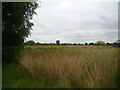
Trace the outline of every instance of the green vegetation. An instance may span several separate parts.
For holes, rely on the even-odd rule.
[[[32,40],[30,40],[24,43],[26,45],[35,45],[35,42]],[[37,42],[37,44],[38,44],[38,43]]]
[[[105,45],[105,42],[103,41],[98,41],[97,40],[96,45]]]
[[[32,80],[28,74],[25,70],[21,65],[17,65],[16,63],[13,63],[9,64],[7,66],[3,67],[3,88],[28,88],[26,87],[34,88],[41,87],[45,87],[44,84],[43,82],[42,84],[42,79],[39,83],[39,81]]]
[[[70,45],[66,46],[60,46],[62,45],[57,46],[53,45],[54,46],[48,46],[44,45],[46,46],[29,46],[25,47],[25,48],[21,54],[21,60],[19,64],[12,63],[7,65],[3,68],[3,87],[6,88],[56,88],[67,88],[71,87],[86,88],[115,88],[119,87],[118,84],[118,72],[117,68],[118,56],[117,48],[116,48],[109,46],[76,46]]]
[[[30,21],[35,13],[35,9],[37,8],[37,3],[35,2],[3,2],[2,5],[2,59],[4,63],[4,64],[16,60],[16,57],[19,57],[20,53],[20,51],[23,47],[24,40],[30,33],[31,28],[32,30],[33,23],[30,22]],[[11,53],[12,51],[12,55]],[[18,58],[17,59],[18,61]]]
[[[2,80],[3,86],[1,87],[6,88],[69,88],[66,86],[61,84],[61,85],[59,84],[51,87],[46,85],[45,82],[44,77],[40,77],[40,78],[36,80],[31,77],[31,75],[29,75],[29,73],[22,65],[18,64],[11,62],[13,63],[6,64],[6,66],[3,66],[3,70],[2,75],[3,75]]]
[[[56,43],[41,43],[39,42],[35,43],[35,41],[31,40],[24,42],[25,47],[26,46],[30,45],[28,46],[38,45],[36,46],[41,45],[88,45],[101,46],[112,46],[116,47],[120,46],[120,43],[118,41],[111,43],[107,43],[109,42],[105,43],[104,41],[96,41],[94,44],[93,42],[87,43],[81,44],[83,43],[60,43],[60,40],[56,41]]]

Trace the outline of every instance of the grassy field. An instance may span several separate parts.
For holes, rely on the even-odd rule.
[[[21,54],[21,57],[20,64],[16,65],[12,64],[3,68],[4,72],[3,75],[5,75],[3,79],[3,83],[7,83],[2,86],[4,87],[16,87],[39,88],[48,88],[46,87],[53,88],[80,88],[117,88],[118,86],[118,69],[117,71],[118,63],[118,50],[119,49],[108,46],[58,46],[51,46],[45,45],[47,46],[29,46],[25,47],[25,48]]]

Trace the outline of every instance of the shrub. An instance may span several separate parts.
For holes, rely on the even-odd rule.
[[[98,41],[97,40],[96,45],[106,45],[104,41]]]

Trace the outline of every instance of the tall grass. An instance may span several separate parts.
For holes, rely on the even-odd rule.
[[[118,65],[118,52],[117,48],[114,48],[106,46],[101,47],[101,46],[82,47],[78,46],[57,46],[59,47],[53,46],[42,46],[40,47],[29,47],[29,49],[25,49],[22,53],[22,57],[21,62],[24,67],[25,67],[32,79],[37,80],[44,78],[46,85],[52,86],[53,85],[58,85],[56,84],[64,85],[70,87],[89,88],[114,88],[118,87],[117,85],[118,73],[117,69]]]

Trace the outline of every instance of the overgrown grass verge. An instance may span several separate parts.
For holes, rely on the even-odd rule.
[[[35,79],[32,77],[31,76],[27,70],[20,64],[12,63],[8,63],[10,64],[4,65],[2,75],[2,88],[67,88],[67,86],[61,84],[50,86],[46,85],[44,79],[45,81],[44,77],[40,77],[40,75],[38,79]]]
[[[13,63],[8,64],[3,66],[3,88],[72,88],[118,88],[119,83],[118,78],[118,52],[117,48],[109,47],[62,47],[44,46],[42,47],[35,47],[37,48],[32,47],[25,49],[24,50],[21,55],[21,61],[19,64]]]

